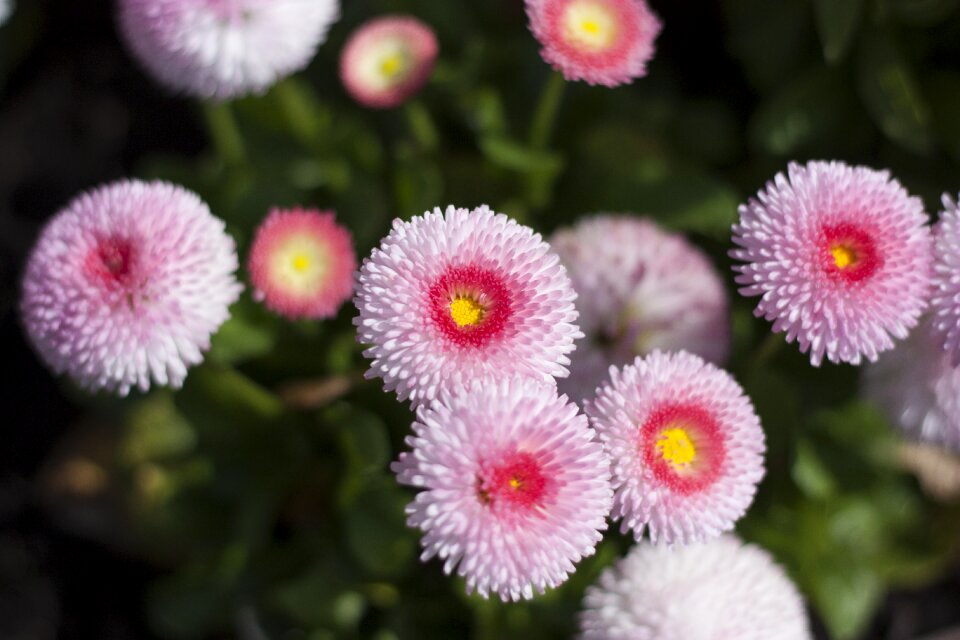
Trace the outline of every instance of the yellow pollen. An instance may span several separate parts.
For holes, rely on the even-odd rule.
[[[513,477],[509,481],[511,488],[516,489],[520,488],[522,484],[517,478]]]
[[[302,272],[306,270],[310,265],[310,261],[308,257],[302,254],[297,254],[293,259],[293,268],[298,272]]]
[[[660,438],[656,443],[656,447],[665,461],[672,463],[677,468],[684,467],[693,461],[696,457],[696,449],[686,430],[679,428],[672,428],[663,431]]]
[[[590,20],[586,20],[581,23],[582,29],[594,35],[598,34],[600,30],[600,25],[596,21]]]
[[[395,54],[381,61],[380,69],[383,75],[389,78],[391,78],[398,74],[403,66],[403,58],[399,55]]]
[[[477,325],[483,319],[484,313],[484,308],[476,301],[470,298],[464,297],[457,297],[451,302],[450,309],[451,316],[455,323],[460,327]]]
[[[843,269],[856,262],[856,253],[849,248],[843,245],[836,245],[831,251],[835,264],[838,268]]]

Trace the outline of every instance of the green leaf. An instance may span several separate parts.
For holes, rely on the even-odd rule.
[[[932,25],[944,20],[949,17],[960,8],[960,0],[888,0],[894,14],[905,22],[917,25]]]
[[[836,492],[836,485],[829,471],[819,458],[811,443],[803,438],[797,442],[796,451],[796,457],[792,466],[792,477],[799,488],[808,496],[815,499],[827,499]]]
[[[410,497],[398,488],[392,479],[383,478],[369,484],[365,490],[359,494],[346,511],[344,521],[344,536],[354,559],[372,575],[387,576],[396,575],[406,568],[414,555],[416,546],[414,533],[405,526],[404,508]]]
[[[538,172],[555,173],[560,171],[564,164],[562,159],[558,154],[533,149],[508,138],[496,135],[489,135],[481,138],[479,142],[481,150],[490,162],[502,168],[522,172]]]
[[[226,322],[222,325],[211,341],[210,357],[215,361],[224,364],[235,364],[267,354],[274,348],[277,342],[277,336],[271,326],[265,326],[254,321],[235,314]]]
[[[890,34],[877,30],[867,32],[862,40],[859,56],[858,85],[861,98],[874,121],[887,137],[915,153],[925,154],[931,151],[933,142],[930,130],[931,120],[929,109],[921,93],[912,69]]]
[[[823,48],[824,57],[827,62],[834,63],[842,59],[851,44],[859,23],[862,5],[862,0],[815,0],[814,4],[817,26]]]
[[[863,631],[877,607],[883,594],[883,585],[876,574],[865,566],[842,563],[835,563],[819,567],[822,576],[813,584],[812,599],[833,637],[842,640],[858,637]]]

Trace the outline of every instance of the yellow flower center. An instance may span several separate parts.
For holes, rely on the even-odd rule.
[[[310,265],[310,261],[309,257],[303,254],[298,254],[293,258],[292,265],[294,270],[298,272],[302,272],[308,269]]]
[[[517,489],[521,487],[522,483],[518,478],[514,477],[510,478],[509,483],[510,487],[514,489]]]
[[[669,462],[676,468],[684,468],[696,459],[696,449],[686,429],[674,427],[663,431],[656,443],[656,448],[665,461]]]
[[[575,45],[595,50],[601,50],[610,47],[616,39],[618,32],[618,27],[616,17],[610,9],[593,0],[584,0],[571,3],[567,9],[563,22],[566,36]]]
[[[380,65],[380,70],[384,77],[391,79],[398,75],[402,70],[404,66],[404,61],[401,55],[395,53],[384,59]]]
[[[484,310],[483,306],[473,299],[468,297],[458,297],[451,302],[450,309],[451,316],[455,323],[460,327],[477,325],[483,318],[484,314]]]
[[[837,245],[831,249],[831,251],[835,264],[839,269],[843,269],[855,263],[857,259],[856,253],[849,247],[842,245]]]

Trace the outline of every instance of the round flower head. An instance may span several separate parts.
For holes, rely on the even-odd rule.
[[[638,540],[646,527],[653,542],[686,544],[709,539],[731,529],[753,501],[757,485],[763,476],[764,434],[751,402],[728,373],[686,352],[667,354],[657,351],[619,370],[611,367],[612,381],[599,388],[596,398],[585,408],[611,460],[615,493],[613,517],[622,519],[622,532],[632,529]]]
[[[498,594],[503,601],[526,599],[564,582],[581,558],[593,554],[611,506],[609,463],[585,418],[565,396],[558,396],[554,387],[529,378],[507,378],[489,382],[475,380],[470,386],[451,393],[444,391],[429,408],[421,407],[407,442],[413,449],[392,466],[401,483],[424,489],[407,508],[409,524],[424,531],[422,560],[438,556],[444,561],[444,571],[465,577],[468,593]]]
[[[357,263],[349,231],[336,223],[333,212],[323,212],[296,208],[291,210],[273,210],[258,229],[251,249],[248,266],[256,300],[265,302],[268,308],[289,318],[306,318],[319,319],[333,317],[352,293],[353,276]]]
[[[582,221],[575,228],[559,230],[549,241],[567,268],[578,295],[577,302],[581,327],[586,336],[572,356],[571,376],[560,383],[560,389],[576,399],[588,397],[605,378],[610,365],[622,365],[657,348],[669,351],[686,350],[719,364],[726,360],[730,339],[728,300],[721,278],[705,255],[681,236],[667,233],[649,220],[626,217],[597,216]]]
[[[605,570],[596,584],[587,590],[580,618],[581,639],[590,640],[808,640],[812,638],[802,598],[795,586],[765,550],[756,546],[743,544],[733,536],[723,536],[708,543],[672,549],[640,543],[614,566]]]
[[[189,366],[201,362],[213,334],[229,316],[228,308],[242,291],[234,276],[238,264],[233,240],[224,232],[224,225],[195,194],[163,182],[121,181],[79,196],[47,224],[28,259],[23,283],[22,314],[26,331],[42,358],[58,373],[67,373],[85,388],[113,390],[124,396],[133,385],[147,391],[151,378],[158,385],[181,386]]]
[[[592,85],[604,85],[610,87],[630,83],[635,79],[646,75],[646,66],[654,53],[654,42],[661,29],[661,23],[649,8],[645,0],[524,0],[532,32],[542,46],[541,56],[568,80],[582,80]]]
[[[129,48],[149,72],[171,88],[204,98],[227,99],[264,91],[281,79],[306,67],[325,38],[330,25],[339,17],[339,0],[118,0],[121,29]]]
[[[890,421],[912,439],[948,447],[960,452],[960,368],[954,367],[949,354],[943,351],[941,338],[925,323],[906,340],[864,370],[864,390],[866,397],[883,409]]]
[[[553,376],[567,376],[568,355],[574,348],[573,341],[582,335],[577,327],[573,288],[563,266],[537,233],[484,206],[472,211],[450,207],[443,213],[439,208],[406,222],[395,219],[393,229],[361,267],[356,294],[358,341],[373,345],[364,354],[374,360],[367,377],[382,377],[387,390],[395,390],[401,400],[409,398],[415,405],[433,399],[441,388],[453,389],[477,378],[522,374],[553,383]]]
[[[740,223],[734,226],[734,241],[739,247],[730,256],[747,264],[734,267],[743,296],[762,296],[755,313],[773,322],[773,332],[785,331],[788,342],[798,341],[802,352],[809,351],[812,364],[818,367],[825,355],[830,361],[859,364],[863,356],[874,362],[880,352],[893,348],[893,338],[904,339],[926,307],[931,273],[931,236],[921,200],[910,196],[887,172],[849,166],[839,162],[812,162],[804,166],[791,163],[786,176],[779,174],[757,198],[740,207]]]
[[[960,366],[960,207],[947,195],[943,195],[943,202],[945,209],[942,213],[935,236],[934,294],[932,304],[935,326],[945,339],[945,348],[950,354],[953,366]]]
[[[426,25],[412,17],[398,16],[386,16],[369,21],[355,31],[344,48],[340,63],[340,75],[345,87],[354,99],[365,106],[377,108],[388,108],[398,106],[420,90],[427,81],[433,69],[438,51],[438,45],[434,32]]]

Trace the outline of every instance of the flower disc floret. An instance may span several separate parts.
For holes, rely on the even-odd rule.
[[[422,560],[438,557],[444,561],[444,571],[465,577],[468,593],[495,594],[505,601],[528,599],[564,582],[580,559],[593,554],[605,528],[612,498],[609,477],[609,462],[584,415],[552,386],[529,378],[508,378],[487,382],[477,381],[453,392],[442,391],[434,404],[420,407],[407,444],[411,447],[392,467],[400,482],[422,490],[407,508],[409,525],[424,531]]]
[[[688,544],[713,538],[731,529],[752,503],[758,483],[763,477],[764,434],[750,400],[729,374],[685,351],[671,354],[656,351],[619,370],[611,366],[611,381],[600,387],[595,400],[587,403],[586,410],[611,460],[615,496],[613,518],[622,520],[621,531],[632,530],[639,541],[646,529],[653,542]]]

